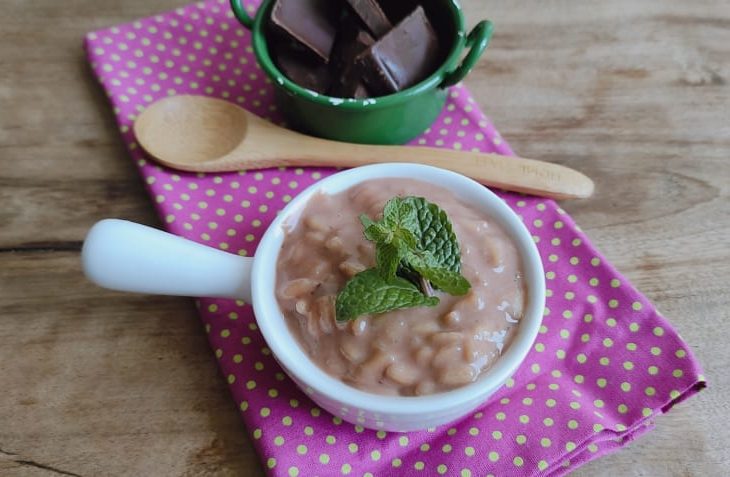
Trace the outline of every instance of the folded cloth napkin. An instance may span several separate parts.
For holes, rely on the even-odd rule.
[[[240,301],[201,298],[197,304],[212,346],[265,468],[272,476],[382,475],[561,475],[601,455],[617,450],[652,427],[654,418],[704,387],[700,366],[671,325],[598,252],[566,213],[552,201],[500,192],[501,196],[522,218],[534,236],[545,265],[548,293],[544,322],[534,347],[521,368],[494,397],[472,414],[452,424],[421,432],[404,434],[369,431],[343,422],[320,410],[282,373],[258,332],[251,307]],[[107,92],[127,146],[169,231],[232,253],[252,256],[259,238],[278,210],[300,191],[333,171],[329,170],[289,168],[214,174],[189,174],[162,168],[149,161],[136,143],[130,128],[137,114],[150,103],[165,96],[185,93],[202,94],[227,99],[271,120],[279,121],[270,83],[253,58],[249,33],[235,21],[225,0],[208,0],[152,17],[88,34],[84,42],[94,72]],[[446,108],[431,129],[414,142],[422,145],[513,154],[463,86],[452,88]]]

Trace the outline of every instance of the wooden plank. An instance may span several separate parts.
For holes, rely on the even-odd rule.
[[[235,405],[219,372],[205,333],[190,299],[126,295],[102,290],[87,282],[80,272],[77,253],[70,252],[47,253],[0,253],[0,288],[3,292],[0,314],[3,318],[0,328],[0,475],[23,475],[36,464],[79,475],[242,475],[259,464],[246,435]]]

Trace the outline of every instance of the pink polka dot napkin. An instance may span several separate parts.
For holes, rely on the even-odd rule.
[[[344,422],[320,410],[281,372],[258,332],[251,308],[242,302],[201,298],[199,304],[201,316],[220,366],[265,468],[273,476],[383,475],[559,476],[594,458],[616,450],[651,428],[655,418],[705,386],[700,367],[685,343],[653,306],[606,261],[569,217],[553,201],[504,193],[500,195],[523,219],[534,236],[545,264],[548,292],[544,323],[533,349],[520,369],[494,397],[472,414],[453,424],[421,432],[402,434],[370,431]],[[333,171],[324,169],[277,169],[217,174],[184,173],[156,166],[141,152],[130,129],[135,118],[149,103],[166,96],[185,93],[204,94],[229,100],[273,121],[279,121],[271,86],[253,57],[249,33],[235,21],[225,0],[207,0],[163,14],[88,34],[84,43],[94,71],[112,103],[123,138],[169,231],[234,254],[253,255],[259,238],[275,215],[296,193]],[[436,123],[415,144],[513,154],[463,86],[456,86]]]

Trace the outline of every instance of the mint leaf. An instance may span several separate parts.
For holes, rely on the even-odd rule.
[[[461,274],[447,269],[440,268],[436,269],[427,269],[419,271],[423,277],[430,281],[434,286],[447,293],[454,296],[461,296],[466,294],[471,288],[469,281]]]
[[[428,280],[435,286],[445,292],[455,296],[460,296],[466,294],[471,287],[470,283],[459,273],[445,268],[440,268],[437,260],[431,252],[424,251],[422,252],[410,252],[406,255],[405,260],[414,270],[424,278]]]
[[[418,248],[418,239],[415,234],[411,231],[407,229],[399,229],[399,237],[402,246],[406,247],[406,249],[414,250]]]
[[[414,266],[414,270],[436,287],[441,290],[451,295],[456,296],[464,295],[470,290],[471,286],[469,282],[459,272],[455,272],[444,268],[422,268]]]
[[[371,226],[376,225],[377,223],[364,214],[360,214],[359,218],[365,230],[366,230]]]
[[[391,242],[393,231],[389,228],[381,223],[371,220],[368,216],[361,214],[359,218],[364,228],[364,233],[367,239],[374,242]]]
[[[415,235],[418,225],[416,212],[412,205],[404,201],[400,197],[395,197],[387,202],[384,208],[383,218],[380,224],[392,231],[393,235],[393,240],[405,240],[409,246],[413,246],[417,241]]]
[[[337,321],[347,321],[364,314],[377,314],[398,309],[420,306],[435,306],[440,300],[436,297],[426,297],[410,282],[400,277],[384,278],[377,269],[369,269],[357,274],[349,280],[337,297],[335,307]]]
[[[460,252],[459,245],[451,224],[446,213],[435,204],[431,203],[420,197],[407,197],[401,200],[411,205],[416,212],[416,228],[412,231],[418,239],[417,249],[430,252],[434,257],[438,268],[444,268],[456,272],[460,272]]]
[[[396,272],[401,260],[410,248],[416,247],[418,240],[410,229],[415,229],[417,225],[415,210],[410,204],[405,203],[397,197],[388,201],[384,207],[383,218],[380,222],[375,222],[365,215],[360,215],[360,220],[363,225],[366,238],[376,244],[376,259],[377,267],[383,277],[387,278],[395,276]]]
[[[376,243],[388,243],[392,242],[393,238],[393,231],[382,225],[378,223],[373,223],[366,227],[364,233],[367,239]]]
[[[387,202],[384,207],[383,218],[384,225],[397,229],[401,229],[414,230],[417,225],[417,219],[416,212],[412,204],[409,203],[398,197],[395,197]]]
[[[377,268],[383,278],[388,278],[395,277],[397,269],[399,265],[402,256],[401,251],[396,245],[383,243],[378,245],[376,248],[376,260]]]

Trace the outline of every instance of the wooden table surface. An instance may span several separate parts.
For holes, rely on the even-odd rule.
[[[79,249],[86,230],[98,219],[111,216],[159,225],[134,166],[125,154],[103,94],[86,66],[80,43],[85,32],[180,6],[175,0],[0,0],[0,476],[81,475],[263,475],[190,299],[123,295],[102,290],[86,282],[79,269]],[[730,467],[730,345],[730,200],[730,8],[725,0],[587,0],[463,1],[469,19],[490,17],[498,27],[487,55],[466,82],[503,134],[521,155],[549,160],[583,170],[596,180],[598,190],[592,199],[563,204],[604,253],[668,316],[704,364],[711,388],[659,419],[657,429],[620,452],[591,463],[574,474],[586,476],[726,476]]]

